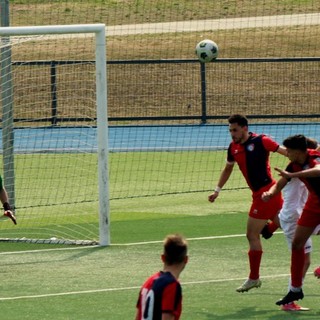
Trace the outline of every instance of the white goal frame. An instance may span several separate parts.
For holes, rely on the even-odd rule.
[[[110,220],[109,197],[108,153],[108,128],[107,105],[107,88],[106,65],[106,29],[105,24],[81,24],[79,25],[63,25],[41,26],[11,27],[0,27],[0,37],[37,35],[72,34],[86,34],[90,33],[95,35],[95,54],[96,76],[96,94],[97,116],[98,172],[99,204],[99,246],[105,246],[110,245]]]

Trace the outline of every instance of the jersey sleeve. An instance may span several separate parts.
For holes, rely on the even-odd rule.
[[[234,163],[235,161],[234,157],[231,151],[231,143],[228,148],[227,155],[227,162],[230,163]]]
[[[262,141],[264,148],[268,151],[272,152],[276,152],[278,150],[279,146],[280,145],[269,137],[264,135],[262,137]]]

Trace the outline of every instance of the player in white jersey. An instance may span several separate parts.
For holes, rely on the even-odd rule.
[[[282,191],[284,202],[283,206],[279,214],[280,225],[283,231],[287,241],[289,249],[291,250],[291,246],[297,223],[300,216],[303,208],[308,196],[308,192],[304,184],[301,180],[297,178],[293,178],[287,184]],[[313,242],[309,238],[305,246],[305,252],[309,253]]]
[[[280,225],[283,231],[286,238],[288,245],[290,251],[291,247],[297,224],[298,219],[299,219],[308,196],[308,192],[306,187],[304,183],[298,178],[292,178],[287,184],[282,191],[284,202],[281,210],[279,214],[279,219]],[[305,275],[311,263],[310,254],[312,250],[312,241],[310,237],[305,244],[305,262],[304,266],[303,275]],[[282,310],[289,311],[304,311],[309,309],[300,306],[294,302],[287,304],[282,306]],[[308,138],[308,148],[313,149],[317,149],[317,141]],[[314,230],[314,234],[319,234],[320,230],[320,225]]]

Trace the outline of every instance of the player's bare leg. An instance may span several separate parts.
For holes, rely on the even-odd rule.
[[[244,292],[248,291],[253,288],[257,288],[261,287],[261,281],[259,278],[259,273],[260,265],[262,254],[262,246],[260,237],[260,233],[264,225],[266,224],[267,220],[255,219],[249,216],[247,222],[247,237],[249,244],[249,252],[248,252],[250,268],[250,273],[248,278],[241,286],[236,289],[237,292]]]

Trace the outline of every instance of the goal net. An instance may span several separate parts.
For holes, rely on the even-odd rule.
[[[93,244],[106,245],[110,244],[109,223],[108,164],[108,140],[107,117],[105,27],[102,23],[86,25],[67,25],[35,27],[14,27],[0,28],[1,44],[1,114],[2,121],[1,132],[2,168],[1,172],[11,203],[15,208],[18,223],[16,227],[7,219],[3,218],[0,224],[2,241],[22,241],[35,243],[82,244]]]

